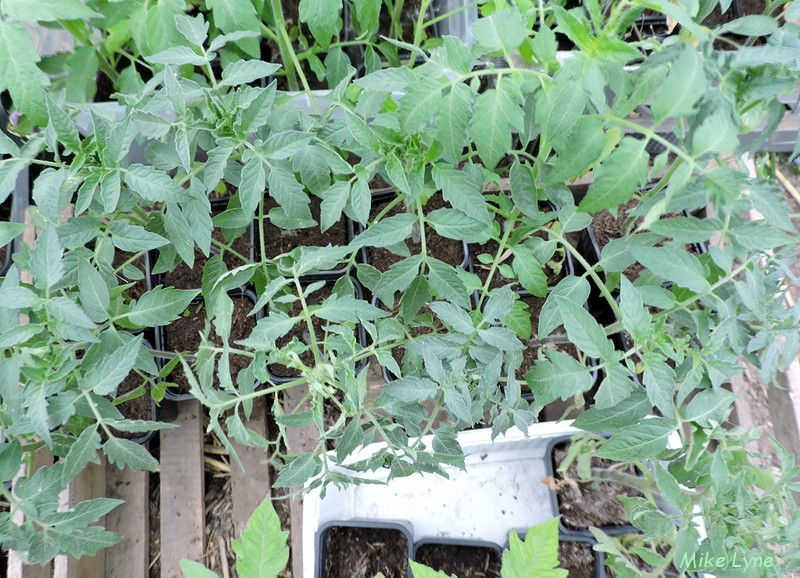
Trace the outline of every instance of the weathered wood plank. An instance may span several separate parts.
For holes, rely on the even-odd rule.
[[[185,557],[200,562],[205,548],[204,515],[203,437],[202,418],[199,401],[178,402],[177,429],[161,431],[161,463],[160,486],[161,514],[160,528],[161,534],[161,578],[183,578],[178,562]]]
[[[22,560],[15,552],[11,551],[8,556],[8,561],[7,574],[8,578],[51,578],[54,564],[50,563],[43,565],[24,565]],[[53,456],[47,449],[41,449],[34,454],[32,468],[32,472],[53,464]],[[13,521],[17,524],[21,524],[24,520],[24,515],[19,511],[14,514]],[[24,465],[15,478],[14,483],[16,483],[16,479],[25,475]]]
[[[72,481],[67,489],[61,495],[61,509],[67,510],[86,500],[105,497],[106,489],[105,458],[101,456],[101,464],[90,464]],[[78,559],[72,557],[60,556],[55,559],[53,573],[54,578],[81,578],[87,576],[99,576],[104,574],[105,568],[105,550],[100,550],[93,556],[85,556]],[[101,518],[97,524],[105,527],[105,519]]]
[[[249,447],[233,442],[232,443],[242,463],[244,470],[236,464],[231,464],[231,473],[234,529],[238,537],[252,513],[270,492],[271,484],[269,467],[266,461],[266,453],[261,449]],[[266,416],[266,407],[264,397],[254,400],[253,408],[249,422],[245,422],[246,427],[263,437],[267,437]]]
[[[133,471],[128,468],[121,470],[115,466],[108,466],[106,472],[106,487],[107,497],[126,501],[108,515],[106,521],[106,528],[120,535],[122,539],[119,543],[106,551],[105,578],[147,578],[150,560],[149,543],[149,487],[150,473],[140,471]]]
[[[290,499],[292,564],[293,576],[298,577],[303,576],[302,536],[303,520],[302,499],[299,495]],[[312,425],[301,428],[287,428],[287,438],[288,449],[291,454],[295,454],[313,450],[317,445],[319,438],[317,428]],[[303,385],[290,388],[284,392],[283,407],[285,413],[291,412],[304,399],[308,392],[307,386]],[[297,487],[291,490],[296,491]]]

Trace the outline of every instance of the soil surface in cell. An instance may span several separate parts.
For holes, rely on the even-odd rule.
[[[120,284],[134,283],[131,287],[127,289],[127,293],[130,298],[138,300],[148,289],[146,276],[147,264],[144,254],[142,254],[117,273],[117,279]],[[135,254],[122,251],[116,251],[111,265],[116,269],[129,261]]]
[[[501,556],[497,550],[491,548],[444,544],[424,544],[417,549],[415,556],[415,561],[442,572],[462,578],[500,578]]]
[[[205,265],[211,255],[224,251],[223,260],[229,270],[245,264],[235,253],[218,248],[212,243],[210,255],[206,257],[198,247],[194,247],[195,259],[194,266],[190,269],[183,261],[171,271],[164,274],[163,279],[163,285],[185,289],[194,289],[202,287],[202,278]],[[251,253],[252,245],[250,237],[250,228],[232,242],[231,249],[249,260]],[[221,229],[215,227],[212,232],[212,238],[221,243],[226,244],[229,242],[225,238]]]
[[[9,196],[0,206],[0,222],[9,222],[11,219],[11,210],[12,200]],[[0,268],[2,268],[5,263],[6,257],[8,253],[8,245],[3,245],[5,246],[0,247]]]
[[[143,379],[136,373],[132,371],[122,382],[117,388],[116,398],[121,398],[132,392],[144,384],[145,389],[142,395],[133,399],[124,402],[116,406],[126,420],[153,420],[152,403],[149,388]],[[137,432],[122,432],[114,430],[114,436],[129,439],[138,439],[144,437],[147,433]],[[105,432],[101,432],[101,436],[105,439]]]
[[[425,230],[427,255],[454,266],[460,266],[464,261],[464,249],[461,241],[440,236],[432,227],[426,226]],[[391,252],[387,249],[372,247],[369,252],[371,265],[383,272],[387,271],[393,264],[405,258]],[[437,194],[428,201],[424,209],[426,214],[436,209],[444,208],[445,204],[441,195]],[[369,217],[371,222],[386,206],[390,200],[374,203]],[[411,255],[419,254],[422,246],[410,237],[405,242]],[[404,203],[400,202],[389,211],[383,218],[389,217],[400,214],[406,210]]]
[[[333,527],[326,534],[326,546],[328,555],[325,561],[324,576],[330,578],[372,577],[381,572],[388,578],[405,578],[408,570],[408,542],[404,534],[398,530],[379,528]]]
[[[192,303],[188,309],[188,315],[183,316],[164,328],[164,347],[165,351],[196,353],[202,341],[200,334],[204,329],[206,317],[205,307],[202,302]],[[233,297],[234,308],[231,323],[230,343],[244,339],[249,336],[257,322],[254,316],[248,316],[253,306],[253,301],[245,297]],[[168,379],[179,387],[172,391],[177,394],[189,393],[191,388],[180,364],[172,372]],[[246,368],[250,362],[250,357],[231,354],[229,360],[231,378],[235,385],[238,372]],[[218,347],[222,347],[222,340],[214,333],[212,328],[212,342]],[[215,371],[214,384],[219,387],[218,378]]]
[[[299,246],[314,246],[319,247],[328,245],[343,246],[348,244],[346,222],[344,217],[325,232],[321,232],[319,225],[320,221],[321,200],[313,195],[309,206],[312,216],[318,225],[306,229],[284,230],[274,225],[266,218],[263,223],[263,229],[265,237],[265,250],[267,258],[272,258],[290,251]],[[265,213],[277,206],[275,200],[270,198],[265,201]]]
[[[567,471],[567,481],[557,470],[567,454],[568,443],[555,446],[553,453],[553,460],[556,480],[559,509],[563,523],[566,527],[577,530],[585,530],[591,527],[620,526],[629,523],[624,506],[617,496],[642,497],[637,490],[618,482],[601,482],[581,480],[577,470],[577,460],[572,463]],[[592,469],[605,469],[616,464],[613,461],[597,458],[591,460]],[[637,474],[632,467],[627,467],[619,472],[633,475]]]
[[[583,542],[571,542],[559,541],[559,555],[560,567],[568,571],[568,578],[593,578],[594,574],[594,556],[591,544]]]
[[[480,279],[483,285],[485,285],[499,249],[499,242],[493,238],[482,244],[468,244],[470,254],[474,272]],[[547,278],[547,285],[552,286],[567,275],[565,259],[562,254],[556,252],[550,261],[544,264],[543,270]],[[492,289],[514,283],[512,289],[523,289],[516,280],[503,277],[499,269],[495,269],[489,288]],[[510,266],[513,261],[512,250],[508,248],[501,256],[500,263],[505,263]],[[492,262],[482,264],[477,257],[481,254],[487,254],[492,257]],[[499,216],[495,219],[501,224],[500,235],[503,236],[505,222]],[[539,231],[533,235],[546,241],[547,237],[546,232]]]

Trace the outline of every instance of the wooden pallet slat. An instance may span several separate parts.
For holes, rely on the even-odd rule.
[[[161,578],[182,578],[179,561],[186,558],[201,562],[205,547],[205,526],[202,415],[199,402],[193,401],[178,402],[176,423],[179,428],[160,431],[161,455],[160,488],[161,504],[160,530],[161,534]]]
[[[105,578],[148,578],[150,555],[148,538],[150,533],[149,516],[149,485],[150,473],[142,471],[133,471],[128,468],[121,470],[115,466],[107,466],[106,495],[111,498],[124,500],[125,503],[114,510],[106,517],[106,528],[120,535],[122,539],[119,543],[106,551]]]
[[[271,484],[269,466],[265,461],[266,455],[262,449],[244,446],[232,440],[232,444],[242,463],[244,470],[235,463],[231,465],[231,474],[233,513],[235,533],[239,536],[253,512],[270,492]],[[266,406],[264,398],[260,397],[254,400],[252,413],[249,421],[245,422],[246,427],[263,437],[267,438],[266,423]]]

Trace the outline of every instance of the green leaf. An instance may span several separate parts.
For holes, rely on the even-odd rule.
[[[30,36],[22,24],[0,18],[0,91],[9,90],[16,108],[38,125],[45,126],[48,118],[44,95],[44,87],[49,86],[49,79],[36,65],[40,60]],[[25,0],[17,0],[17,5],[28,4]],[[2,5],[7,9],[8,3]]]
[[[705,277],[706,271],[696,256],[679,249],[668,247],[632,247],[629,252],[651,272],[661,278],[673,282],[677,285],[691,290],[697,293],[701,293],[708,290],[710,286]]]
[[[217,574],[199,563],[188,559],[182,559],[179,563],[185,578],[219,578]]]
[[[308,25],[311,32],[315,39],[322,49],[327,49],[330,44],[332,36],[336,33],[336,25],[339,18],[339,12],[343,3],[336,0],[301,0],[299,4],[299,14],[300,20]]]
[[[285,160],[299,153],[305,149],[313,138],[314,134],[298,131],[288,131],[272,134],[265,143],[263,152],[269,158],[275,160]]]
[[[658,122],[668,117],[679,116],[689,116],[695,112],[694,106],[703,95],[708,85],[700,53],[686,44],[681,51],[680,56],[672,62],[669,74],[654,95],[652,109],[654,120]]]
[[[715,35],[720,35],[730,33],[745,36],[763,36],[771,34],[777,29],[779,25],[777,19],[764,15],[757,15],[751,14],[736,19],[721,26],[715,31]]]
[[[578,82],[569,83],[561,81],[552,81],[547,87],[540,101],[539,105],[534,111],[536,121],[541,128],[542,136],[546,138],[547,142],[559,150],[568,140],[588,101],[588,95]]]
[[[411,235],[413,226],[417,220],[417,216],[407,213],[403,213],[383,219],[372,225],[365,231],[357,236],[349,245],[353,248],[358,248],[366,246],[383,247],[394,245],[401,242]]]
[[[427,261],[429,269],[429,282],[435,294],[441,299],[446,299],[463,307],[469,307],[470,300],[463,282],[456,272],[454,267],[429,256]]]
[[[718,389],[704,390],[694,397],[687,407],[685,413],[685,419],[689,421],[694,421],[702,427],[714,427],[723,422],[730,411],[733,403],[736,398],[735,394],[724,389],[720,388]]]
[[[677,217],[659,220],[651,224],[649,228],[652,232],[672,238],[677,242],[682,243],[696,243],[708,241],[712,236],[722,228],[722,224],[720,220],[715,218],[707,218],[701,219],[691,216],[689,217]]]
[[[554,331],[562,322],[558,307],[559,298],[569,299],[579,306],[582,306],[588,298],[590,293],[590,286],[586,278],[580,277],[568,276],[561,280],[555,287],[543,306],[539,316],[539,320],[538,333],[540,338],[548,335]]]
[[[323,199],[320,211],[320,221],[321,231],[324,232],[340,221],[344,209],[350,197],[351,191],[350,183],[347,181],[339,181],[334,183],[330,188],[321,195]]]
[[[112,241],[115,247],[123,251],[134,252],[145,251],[158,248],[163,246],[169,244],[168,240],[157,234],[149,231],[138,225],[134,225],[126,220],[112,221],[110,229],[112,234]]]
[[[591,407],[577,417],[574,423],[574,427],[595,433],[602,434],[616,431],[636,423],[649,413],[652,407],[644,391],[639,389],[631,393],[628,397],[608,408]]]
[[[266,187],[266,175],[264,164],[258,155],[247,152],[243,155],[244,166],[242,168],[239,189],[239,198],[241,205],[242,212],[249,218],[254,215],[265,193]]]
[[[460,160],[463,150],[467,143],[467,130],[472,115],[474,96],[468,85],[459,83],[452,85],[450,90],[441,100],[438,108],[439,112],[436,124],[436,138],[442,145],[444,157],[451,163],[456,163]]]
[[[280,520],[272,505],[271,498],[269,494],[256,509],[248,520],[241,536],[241,541],[232,540],[231,544],[237,558],[236,567],[237,573],[241,576],[248,576],[268,578],[275,578],[284,570],[289,559],[288,538],[288,532],[282,531]]]
[[[175,17],[176,29],[193,45],[202,48],[208,37],[208,24],[204,19],[202,14],[192,17],[182,14]]]
[[[643,299],[637,288],[633,286],[627,278],[621,277],[620,305],[620,309],[622,313],[622,322],[625,329],[633,338],[634,342],[639,343],[645,340],[648,336],[652,318],[643,304]]]
[[[524,542],[519,538],[516,531],[512,530],[509,536],[509,548],[503,552],[501,574],[501,578],[516,578],[536,576],[538,578],[567,578],[567,571],[557,568],[559,564],[558,555],[558,518],[554,518],[528,529]]]
[[[426,220],[436,231],[440,235],[447,238],[458,240],[464,240],[472,242],[484,242],[491,236],[491,225],[485,221],[479,221],[457,209],[435,209],[426,216]]]
[[[81,143],[77,128],[74,122],[67,113],[57,105],[48,94],[46,98],[46,103],[49,119],[49,124],[53,129],[60,143],[64,145],[67,150],[77,154],[81,149]]]
[[[238,341],[236,343],[259,350],[268,350],[272,348],[272,342],[286,335],[297,323],[297,319],[291,317],[280,311],[271,311],[270,313],[258,321],[250,336],[246,339]]]
[[[549,187],[561,185],[583,174],[599,158],[606,144],[606,138],[603,128],[603,120],[584,117],[578,120],[569,139],[563,143],[563,147],[558,147],[556,156],[551,169],[547,174],[544,184]]]
[[[547,276],[544,272],[542,266],[536,258],[532,250],[523,245],[515,245],[512,250],[514,257],[512,267],[519,280],[520,284],[528,291],[535,296],[543,297],[547,295]]]
[[[570,341],[589,356],[604,359],[612,356],[614,347],[612,343],[607,339],[603,328],[586,309],[567,298],[560,296],[555,296],[559,311]]]
[[[333,87],[338,86],[351,73],[352,69],[348,55],[338,46],[329,50],[325,57],[324,64],[327,72],[326,75],[328,86]]]
[[[566,354],[558,351],[545,349],[547,359],[537,361],[533,368],[525,374],[525,379],[535,396],[534,411],[540,410],[558,398],[566,400],[580,393],[587,391],[592,387],[593,381],[591,371],[586,365]]]
[[[508,54],[515,50],[526,39],[528,31],[524,20],[518,11],[500,10],[488,17],[478,19],[472,26],[473,35],[478,43],[489,52],[503,51]]]
[[[657,461],[653,461],[652,465],[654,469],[657,486],[661,495],[667,503],[684,511],[690,510],[691,506],[691,497],[681,489],[680,485],[673,475]]]
[[[595,453],[597,457],[620,461],[636,461],[648,458],[653,458],[666,448],[669,436],[677,429],[673,419],[657,418],[643,420],[638,424],[626,427],[614,433],[610,439]]]
[[[181,290],[159,286],[144,294],[138,301],[134,303],[129,314],[129,320],[133,323],[145,327],[152,327],[166,325],[177,319],[180,315],[200,292],[199,290]]]
[[[492,223],[485,199],[482,193],[483,181],[483,176],[480,170],[473,165],[468,165],[462,170],[443,164],[435,164],[432,173],[437,188],[441,189],[444,199],[456,209],[472,218],[485,223]]]
[[[312,313],[313,315],[331,322],[350,322],[354,323],[359,322],[371,321],[388,316],[387,312],[361,299],[357,299],[351,296],[338,296],[335,294],[326,299],[322,305]]]
[[[143,5],[141,11],[131,18],[131,32],[141,53],[145,56],[157,53],[174,46],[184,44],[184,37],[177,29],[175,17],[183,13],[185,5],[183,0],[157,0]]]
[[[355,0],[354,4],[356,17],[360,33],[361,32],[371,31],[377,24],[381,6],[380,0]]]
[[[703,119],[693,132],[691,146],[692,155],[699,156],[710,153],[723,153],[733,150],[739,144],[738,129],[728,113],[723,107],[717,107],[707,116]]]
[[[0,247],[6,246],[9,243],[14,239],[23,233],[26,227],[24,223],[19,223],[0,221]]]
[[[186,65],[203,66],[208,64],[207,58],[203,55],[198,53],[192,48],[185,46],[173,46],[154,54],[146,57],[146,61],[158,64],[181,66]]]
[[[312,219],[310,211],[308,206],[310,202],[302,184],[297,181],[293,172],[282,166],[273,165],[270,171],[268,179],[270,195],[276,200],[287,216],[291,219],[308,220]]]
[[[509,184],[513,202],[522,212],[528,216],[536,216],[539,212],[539,208],[537,196],[537,188],[530,165],[520,164],[516,158],[509,171]]]
[[[106,455],[110,464],[115,464],[120,470],[127,466],[133,470],[141,470],[153,472],[157,470],[158,466],[157,460],[150,455],[146,448],[141,445],[129,440],[115,437],[110,437],[103,447],[104,452]]]
[[[368,90],[379,92],[395,92],[404,91],[408,85],[416,80],[414,73],[406,67],[400,68],[392,68],[380,69],[354,81],[354,84]]]
[[[81,381],[80,386],[84,391],[91,390],[99,396],[113,395],[117,387],[128,375],[136,363],[142,344],[141,336],[137,337],[105,354],[98,364],[88,370]]]
[[[253,32],[260,33],[261,25],[254,6],[251,0],[207,0],[206,5],[212,12],[215,26],[227,34],[233,34],[237,32]],[[253,37],[244,37],[236,41],[237,46],[243,50],[247,55],[253,58],[260,58],[259,42]]]
[[[108,287],[99,272],[93,267],[89,261],[81,260],[78,265],[78,286],[81,304],[88,317],[93,321],[97,323],[101,323],[108,319],[108,310],[110,303],[110,299]]]
[[[249,133],[253,132],[265,125],[270,116],[277,92],[277,84],[275,80],[265,89],[261,89],[258,95],[241,114],[240,127],[242,131]]]
[[[30,264],[30,270],[34,278],[35,287],[48,291],[64,276],[63,253],[55,227],[51,225],[47,225],[41,235],[37,238],[35,247],[31,253]]]
[[[606,209],[614,208],[628,201],[636,191],[646,181],[648,168],[648,155],[645,149],[646,141],[625,137],[621,142],[618,148],[614,150],[595,173],[595,177],[586,195],[579,205],[579,211],[594,213]]]
[[[165,173],[152,166],[146,166],[139,164],[133,164],[123,172],[123,180],[128,187],[147,201],[156,202],[181,202],[187,198],[188,192],[175,182]]]
[[[321,469],[321,465],[318,457],[311,453],[306,453],[297,457],[283,467],[273,485],[274,488],[288,487],[300,487],[307,481],[319,473]]]
[[[472,121],[472,136],[480,157],[487,169],[493,169],[501,158],[509,151],[512,145],[511,127],[519,110],[515,103],[504,97],[495,89],[489,89],[478,96]]]
[[[422,307],[430,301],[432,294],[428,283],[424,276],[418,276],[403,294],[401,300],[401,314],[404,319],[408,320],[412,319]]]
[[[59,511],[47,517],[48,523],[52,524],[57,532],[69,532],[80,527],[84,527],[97,521],[119,505],[124,504],[123,500],[104,498],[97,498],[83,501],[77,504],[72,508],[65,511]]]
[[[79,0],[2,0],[2,13],[12,19],[31,22],[54,22],[60,20],[70,20],[103,18],[103,15],[91,9]]]
[[[238,60],[227,66],[223,71],[221,85],[226,86],[237,86],[250,83],[260,79],[269,77],[282,67],[278,64],[254,60],[250,61]]]
[[[429,308],[445,323],[450,326],[458,332],[468,335],[474,334],[475,329],[474,324],[468,313],[461,307],[455,304],[442,301],[437,301],[429,305]]]
[[[420,563],[410,560],[409,561],[410,566],[413,578],[453,578],[455,575],[449,575],[445,572],[435,570]]]
[[[62,471],[62,484],[65,486],[84,470],[89,463],[100,464],[100,459],[97,451],[101,445],[101,438],[97,430],[98,426],[96,424],[85,429],[71,446],[64,460],[64,467]]]
[[[406,92],[401,101],[398,116],[403,133],[409,135],[420,131],[430,123],[439,105],[441,98],[441,85],[433,79],[423,77],[408,85]]]
[[[401,401],[410,403],[423,401],[434,398],[439,392],[439,386],[431,380],[426,378],[408,376],[391,382],[383,386],[383,392],[388,395]]]

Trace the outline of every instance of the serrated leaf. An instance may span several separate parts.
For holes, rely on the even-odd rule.
[[[563,352],[546,350],[547,359],[537,361],[533,368],[525,374],[525,379],[535,396],[534,411],[539,410],[557,399],[568,399],[591,388],[593,381],[590,369],[584,364]]]
[[[327,49],[336,30],[336,25],[339,18],[339,13],[342,3],[336,0],[301,0],[299,4],[299,14],[300,20],[308,25],[311,32],[315,39],[322,49]]]
[[[434,398],[439,393],[439,386],[431,380],[426,378],[408,376],[391,382],[383,386],[383,392],[388,395],[403,402],[419,402]]]
[[[558,308],[558,299],[563,298],[568,299],[581,306],[585,303],[589,296],[591,288],[587,280],[581,277],[568,276],[561,280],[555,287],[543,306],[539,316],[539,320],[538,333],[540,337],[544,337],[548,335],[562,323]]]
[[[131,322],[144,327],[154,327],[168,324],[177,319],[180,315],[200,292],[199,290],[179,290],[170,287],[166,288],[159,286],[144,294],[132,307],[128,317]]]
[[[416,77],[410,69],[404,67],[402,68],[389,68],[377,70],[361,78],[354,80],[354,84],[368,90],[380,92],[395,92],[404,91],[407,85],[415,81]]]
[[[542,136],[546,138],[548,143],[560,150],[568,140],[578,120],[585,109],[589,97],[579,83],[571,83],[556,81],[550,83],[534,112],[535,118],[541,129]]]
[[[426,216],[426,220],[436,231],[440,235],[447,238],[472,242],[483,242],[489,238],[491,234],[491,225],[486,221],[480,221],[456,209],[444,209],[435,209]]]
[[[152,457],[145,447],[129,440],[115,437],[110,437],[103,447],[103,450],[108,459],[109,463],[116,465],[120,469],[127,467],[133,470],[141,470],[153,472],[158,468],[158,463],[156,459]]]
[[[478,96],[472,122],[472,137],[482,161],[488,169],[493,169],[502,157],[510,150],[512,143],[512,138],[510,130],[515,113],[513,109],[515,104],[507,99],[503,98],[501,93],[494,89],[489,89]]]
[[[542,297],[547,295],[547,276],[544,272],[542,266],[537,260],[532,250],[523,245],[518,245],[513,247],[514,259],[512,263],[512,267],[519,280],[521,286],[532,294],[536,296]]]
[[[519,537],[514,529],[510,532],[508,549],[504,550],[502,558],[501,578],[516,578],[533,576],[545,578],[567,578],[567,571],[557,568],[559,564],[558,553],[558,518],[553,518],[545,522],[532,527],[527,531],[524,542]]]
[[[412,134],[420,131],[430,123],[438,107],[441,96],[441,84],[427,77],[423,77],[408,85],[406,92],[401,101],[398,115],[403,134]]]
[[[666,448],[668,438],[676,429],[675,421],[664,418],[643,419],[639,424],[626,427],[614,433],[611,438],[596,452],[595,456],[618,461],[636,461],[648,458],[653,458]]]
[[[215,26],[228,35],[240,32],[254,32],[259,33],[261,25],[254,6],[250,0],[207,0],[206,5],[212,12]],[[253,58],[260,58],[259,41],[247,34],[236,40],[236,44],[248,55]]]
[[[173,46],[146,57],[147,61],[158,64],[165,64],[177,66],[189,65],[202,66],[209,64],[205,56],[197,53],[194,49],[186,46]]]
[[[57,532],[68,532],[80,527],[84,527],[97,521],[119,505],[124,504],[123,500],[104,498],[97,498],[83,501],[66,511],[60,511],[48,516],[48,523],[52,524]]]
[[[474,95],[467,85],[458,83],[453,85],[448,93],[442,97],[439,107],[439,112],[436,123],[436,139],[441,143],[446,160],[452,163],[456,163],[460,160],[463,150],[467,143],[467,132],[473,108]]]
[[[358,248],[366,246],[381,247],[387,247],[401,242],[411,235],[413,225],[417,220],[417,216],[407,213],[403,213],[383,219],[372,225],[365,231],[357,236],[349,245],[353,248]]]
[[[445,572],[436,570],[417,562],[409,560],[411,570],[413,578],[451,578],[453,577]]]
[[[55,227],[49,224],[37,239],[35,247],[31,253],[30,264],[30,270],[34,277],[34,282],[36,287],[47,291],[59,281],[64,276],[63,253]]]
[[[246,154],[243,157],[244,165],[241,171],[241,176],[239,190],[239,199],[241,204],[242,212],[249,217],[254,215],[265,193],[266,187],[266,174],[263,161],[256,154]]]
[[[53,128],[60,143],[64,144],[66,149],[74,153],[80,152],[81,143],[77,128],[74,122],[67,113],[56,104],[48,94],[46,98],[46,103],[49,119],[49,125]]]
[[[277,577],[285,568],[289,559],[288,538],[288,532],[282,531],[280,520],[272,505],[271,497],[269,494],[256,509],[250,517],[241,535],[241,541],[232,540],[231,544],[237,557],[236,568],[240,576],[256,576],[266,578]]]
[[[81,304],[88,317],[93,321],[97,323],[101,323],[108,319],[108,310],[110,303],[110,297],[108,287],[99,272],[93,267],[89,261],[81,260],[78,266],[78,286]]]
[[[53,22],[59,20],[68,20],[102,18],[103,15],[91,9],[79,0],[4,0],[2,7],[2,13],[16,20],[32,22]]]
[[[189,194],[166,174],[152,166],[146,166],[139,164],[133,164],[123,172],[123,180],[130,189],[148,201],[155,202],[182,202]]]
[[[716,424],[721,424],[729,412],[736,397],[737,396],[733,393],[721,388],[720,389],[706,390],[702,391],[690,401],[685,412],[685,419],[689,421],[693,421],[704,427],[712,427]]]
[[[269,158],[275,160],[284,160],[304,150],[313,138],[314,134],[297,131],[287,131],[273,134],[265,141],[263,152]]]
[[[49,85],[49,79],[36,65],[40,60],[29,34],[21,23],[0,18],[0,91],[8,90],[11,94],[15,107],[37,124],[43,127],[47,122],[47,112],[43,88]],[[28,2],[15,0],[20,7]],[[8,3],[4,3],[3,7],[8,10]]]
[[[456,272],[453,266],[431,257],[428,258],[429,276],[429,282],[435,294],[441,299],[446,299],[463,307],[469,307],[469,297],[463,282]]]
[[[65,486],[84,470],[89,463],[100,463],[100,459],[97,451],[101,445],[101,437],[97,431],[98,427],[96,424],[85,429],[71,446],[64,460],[64,467],[62,471],[62,484]]]
[[[490,223],[491,219],[485,198],[482,193],[483,177],[481,171],[472,165],[468,165],[463,169],[458,169],[454,167],[442,164],[438,164],[433,167],[432,172],[436,186],[441,189],[443,197],[454,208],[476,220],[485,223]]]
[[[217,574],[199,563],[188,559],[181,559],[179,563],[182,573],[183,571],[184,578],[219,578]]]
[[[606,209],[614,208],[628,201],[647,178],[648,156],[645,150],[646,142],[629,137],[624,137],[618,148],[614,150],[595,173],[595,178],[583,200],[579,203],[578,210],[585,212],[594,213]]]
[[[676,116],[687,116],[694,113],[694,106],[703,95],[707,87],[708,83],[699,52],[685,44],[680,55],[671,65],[670,71],[666,78],[654,95],[652,109],[654,120],[658,122],[666,118]]]
[[[248,61],[242,60],[238,60],[227,66],[223,71],[221,85],[226,86],[237,86],[250,83],[270,76],[281,68],[280,64],[271,63],[255,60]]]
[[[607,338],[603,329],[586,309],[566,297],[555,297],[563,323],[570,341],[589,356],[604,359],[610,356],[613,351],[613,345]]]
[[[140,335],[111,351],[106,353],[98,364],[88,370],[81,381],[80,386],[84,391],[92,390],[95,394],[103,396],[113,394],[118,386],[128,375],[136,363],[142,343]]]
[[[634,258],[659,277],[701,294],[711,286],[705,278],[706,272],[697,257],[685,251],[669,247],[632,247],[630,251]]]
[[[189,42],[195,46],[199,47],[203,46],[208,36],[208,24],[204,19],[201,13],[194,17],[190,17],[186,15],[179,15],[175,17],[176,28]]]
[[[558,186],[583,174],[600,156],[607,141],[603,129],[603,120],[583,117],[578,120],[569,139],[556,149],[557,153],[551,169],[547,174],[545,181],[545,186]]]
[[[145,251],[158,248],[163,246],[169,244],[169,240],[138,225],[134,225],[126,220],[112,221],[111,227],[112,239],[113,245],[123,251],[134,252]]]
[[[488,17],[478,19],[472,26],[473,34],[477,42],[489,52],[502,51],[509,54],[518,47],[527,38],[527,28],[524,20],[518,11],[500,10]]]
[[[636,423],[650,412],[652,406],[643,390],[638,389],[621,401],[610,407],[602,408],[595,406],[588,409],[577,417],[573,425],[578,428],[595,433],[602,434],[616,431]]]
[[[351,194],[351,189],[349,181],[337,181],[321,195],[323,199],[321,204],[320,215],[320,227],[322,232],[326,231],[335,224],[340,221],[343,211],[346,206]]]
[[[307,481],[314,476],[318,474],[321,469],[321,465],[318,457],[311,453],[307,453],[299,456],[287,464],[281,469],[278,477],[272,486],[276,488],[287,487],[300,487]]]

